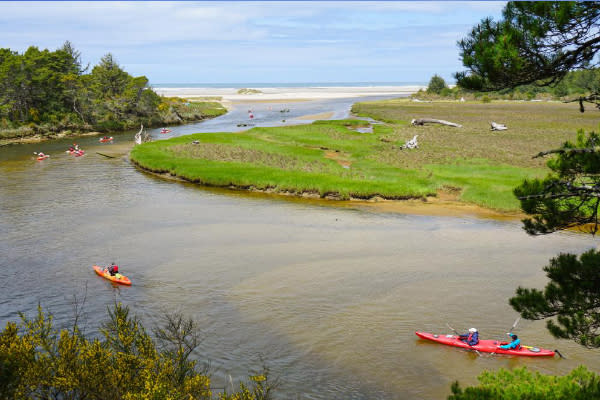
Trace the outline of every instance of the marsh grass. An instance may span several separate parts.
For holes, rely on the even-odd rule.
[[[131,159],[142,168],[161,173],[168,173],[193,182],[209,185],[301,194],[312,193],[322,197],[367,199],[376,196],[391,199],[422,198],[435,195],[440,191],[450,191],[461,200],[497,210],[517,210],[518,204],[511,191],[524,179],[546,175],[544,160],[531,158],[538,152],[559,146],[563,141],[575,138],[577,128],[597,129],[598,116],[591,112],[582,115],[571,105],[556,103],[519,103],[515,102],[471,103],[446,102],[434,103],[411,103],[405,100],[356,103],[353,108],[354,113],[389,122],[374,125],[373,133],[359,133],[355,129],[366,125],[365,120],[317,121],[312,124],[270,128],[257,128],[237,133],[214,133],[196,134],[137,146],[132,152]],[[407,121],[421,116],[450,120],[462,124],[462,129],[440,126],[413,127]],[[419,149],[401,151],[400,146],[415,135],[419,135]],[[510,130],[501,132],[490,131],[489,121],[507,124]]]

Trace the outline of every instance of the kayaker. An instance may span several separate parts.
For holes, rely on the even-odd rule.
[[[467,334],[459,335],[459,339],[466,342],[468,345],[473,346],[478,344],[479,343],[478,332],[476,328],[470,328]]]
[[[517,349],[517,350],[521,348],[520,341],[520,340],[516,334],[512,333],[507,333],[511,338],[511,342],[504,345],[498,346],[501,349],[509,350],[510,349]]]
[[[113,262],[109,268],[108,267],[108,272],[112,275],[110,276],[114,276],[119,273],[118,265],[117,265]]]

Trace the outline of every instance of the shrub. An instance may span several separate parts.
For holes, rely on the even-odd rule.
[[[485,371],[478,378],[480,385],[462,389],[458,382],[453,382],[451,389],[452,393],[447,400],[509,400],[518,399],[541,400],[553,400],[596,399],[600,398],[600,377],[583,366],[579,366],[564,376],[545,375],[538,372],[532,373],[524,367],[510,371],[502,369],[496,372]]]
[[[20,324],[9,322],[0,334],[0,398],[5,399],[183,399],[211,400],[210,379],[190,356],[198,344],[198,325],[178,314],[168,316],[164,321],[164,326],[155,330],[156,342],[151,338],[137,317],[130,315],[129,308],[118,303],[109,312],[109,320],[102,325],[101,338],[87,339],[75,324],[71,330],[59,330],[54,327],[52,315],[45,313],[39,306],[37,314],[32,320],[22,315]],[[265,372],[251,377],[248,385],[240,385],[240,391],[222,395],[221,399],[267,400],[273,387],[268,380],[268,369],[263,368]]]
[[[444,97],[450,97],[452,94],[453,93],[452,89],[448,88],[449,87],[445,87],[440,91],[440,95]]]
[[[430,79],[430,81],[428,85],[427,92],[431,93],[440,94],[443,89],[447,87],[446,83],[443,78],[442,78],[436,74]]]
[[[242,89],[240,89],[236,92],[239,94],[259,94],[263,92],[261,91],[256,89],[244,88]]]

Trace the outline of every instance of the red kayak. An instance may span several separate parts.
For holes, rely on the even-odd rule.
[[[116,283],[127,285],[131,285],[131,282],[128,277],[125,276],[118,273],[114,276],[109,273],[107,268],[95,265],[94,264],[93,268],[96,273],[104,278]]]
[[[84,150],[68,150],[67,152],[70,154],[75,156],[76,157],[82,156],[86,153],[85,152]]]
[[[163,134],[165,134],[171,132],[171,130],[164,128],[162,129],[161,129],[160,133]]]
[[[46,159],[50,156],[48,155],[38,155],[37,160],[37,161],[41,161]]]
[[[113,137],[104,137],[99,139],[99,142],[104,143],[111,142],[113,141]]]
[[[521,356],[534,356],[538,357],[543,356],[555,356],[555,351],[529,346],[523,346],[519,349],[511,349],[507,350],[498,348],[500,345],[504,345],[507,343],[495,340],[479,340],[478,345],[471,346],[461,340],[455,335],[451,335],[435,334],[423,332],[415,332],[415,334],[421,338],[443,344],[487,353],[503,354]]]

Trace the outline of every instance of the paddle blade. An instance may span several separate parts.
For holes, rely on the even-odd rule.
[[[513,331],[512,330],[516,328],[517,325],[520,320],[521,317],[519,316],[515,321],[510,330],[509,329],[509,333]]]

